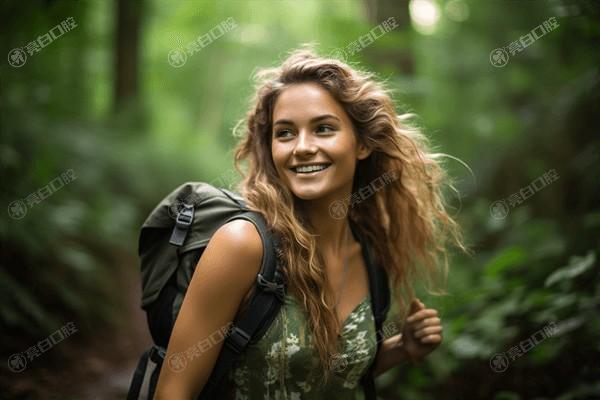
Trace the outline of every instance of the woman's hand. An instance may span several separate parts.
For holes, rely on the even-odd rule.
[[[412,362],[419,362],[428,354],[434,350],[442,342],[442,330],[441,321],[436,310],[426,308],[424,304],[418,299],[414,299],[411,303],[410,311],[403,329],[402,338],[403,346],[408,356]]]
[[[408,361],[415,363],[420,362],[423,358],[437,347],[442,342],[442,328],[440,320],[437,316],[437,311],[433,309],[426,309],[424,304],[416,298],[411,304],[410,313],[404,325],[403,332],[387,338],[383,341],[378,357],[375,368],[374,375],[377,376],[383,373],[401,363]]]

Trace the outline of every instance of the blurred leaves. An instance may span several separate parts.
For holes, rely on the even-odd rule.
[[[557,270],[548,277],[545,282],[546,287],[550,286],[562,280],[571,279],[584,273],[590,269],[594,264],[596,259],[594,252],[590,250],[585,257],[574,256],[570,257],[568,265]]]
[[[31,41],[71,15],[79,26],[28,59],[22,68],[1,65],[1,121],[0,164],[3,205],[25,199],[71,168],[78,177],[33,207],[19,221],[5,214],[0,221],[0,313],[6,353],[20,351],[71,319],[89,335],[127,318],[122,307],[124,273],[137,272],[137,265],[128,261],[136,256],[138,228],[157,201],[176,186],[188,180],[215,181],[226,176],[231,183],[233,127],[244,116],[253,90],[252,75],[256,68],[276,65],[289,50],[304,42],[316,41],[323,53],[345,48],[392,15],[401,25],[348,57],[348,63],[374,71],[394,89],[398,113],[413,112],[436,149],[465,161],[476,175],[452,159],[445,164],[454,178],[461,197],[448,197],[475,257],[455,255],[451,262],[447,297],[420,296],[428,306],[439,310],[444,328],[444,342],[421,366],[397,368],[382,376],[378,385],[391,399],[519,399],[542,398],[579,399],[599,397],[600,321],[600,273],[596,257],[600,250],[600,143],[597,113],[600,109],[599,28],[600,3],[590,0],[519,1],[433,0],[441,11],[435,35],[417,34],[409,17],[407,1],[253,1],[165,3],[153,0],[144,5],[139,53],[138,100],[115,110],[113,104],[115,46],[115,2],[5,2],[0,12],[4,35],[0,38],[4,54]],[[511,57],[508,65],[497,69],[488,61],[491,50],[510,44],[554,15],[560,26]],[[230,17],[238,27],[191,56],[180,69],[169,65],[168,52],[186,45]],[[516,346],[553,321],[557,332],[511,363],[507,371],[498,374],[490,368],[490,357]],[[504,219],[493,218],[489,205],[515,194],[552,168],[560,177],[510,209]],[[464,21],[450,18],[452,8],[467,9]]]

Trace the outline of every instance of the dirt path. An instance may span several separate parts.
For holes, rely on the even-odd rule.
[[[112,334],[99,338],[87,360],[87,364],[95,371],[93,380],[86,380],[77,392],[81,400],[125,399],[132,375],[141,354],[152,342],[147,327],[145,314],[140,307],[140,300],[141,296],[139,280],[139,274],[126,275],[127,301],[124,305],[124,314],[128,316],[129,323]]]
[[[106,400],[121,400],[125,399],[133,372],[140,355],[152,342],[148,331],[145,314],[140,307],[141,290],[138,270],[131,265],[137,265],[138,260],[123,258],[120,263],[122,268],[117,269],[120,273],[115,280],[123,294],[117,318],[121,322],[118,327],[97,332],[93,337],[84,337],[75,335],[65,343],[56,345],[61,346],[59,359],[58,353],[45,355],[36,359],[23,371],[19,373],[8,371],[2,378],[2,387],[8,388],[8,391],[0,390],[0,400]]]

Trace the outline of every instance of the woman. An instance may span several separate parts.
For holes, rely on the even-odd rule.
[[[419,361],[442,342],[442,327],[437,312],[413,297],[416,277],[431,283],[434,276],[447,276],[446,238],[451,238],[463,250],[458,226],[445,211],[440,188],[447,178],[421,133],[404,125],[404,118],[397,115],[389,93],[367,73],[355,70],[343,62],[319,57],[309,46],[293,52],[280,67],[260,71],[252,108],[247,117],[246,131],[235,153],[236,167],[245,177],[239,189],[251,209],[261,212],[281,239],[281,253],[288,290],[280,313],[259,342],[250,345],[228,377],[237,399],[274,398],[353,398],[361,389],[359,379],[374,361],[375,376],[406,360]],[[257,231],[249,221],[235,220],[222,226],[213,236],[197,266],[170,339],[167,356],[181,352],[227,325],[247,305],[262,258],[262,243]],[[400,316],[408,316],[400,334],[384,339],[378,358],[365,262],[358,238],[363,237],[380,265],[386,269]],[[219,341],[178,372],[163,367],[158,382],[156,399],[191,399],[200,393],[210,374],[223,343]],[[244,174],[239,164],[248,158],[250,166]],[[439,255],[445,260],[441,268],[436,268]]]

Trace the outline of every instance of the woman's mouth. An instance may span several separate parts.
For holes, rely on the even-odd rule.
[[[306,166],[303,166],[295,168],[290,168],[290,170],[299,176],[312,176],[316,175],[325,170],[331,166],[331,162],[326,164],[318,164]]]

